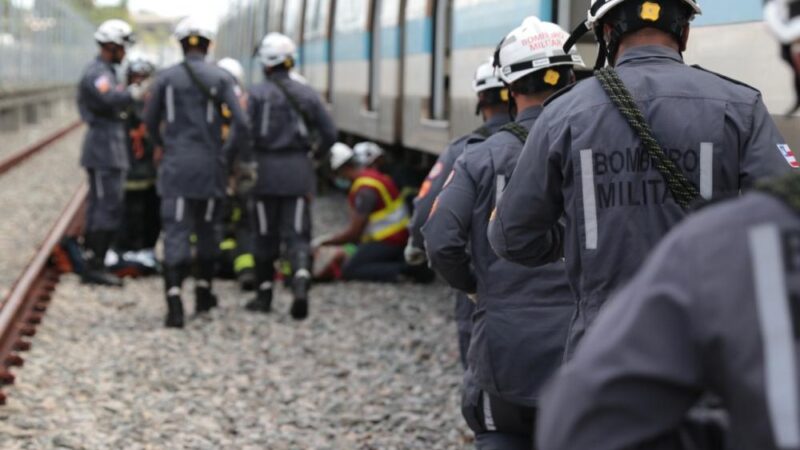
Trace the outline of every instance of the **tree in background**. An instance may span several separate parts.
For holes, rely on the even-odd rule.
[[[128,9],[128,0],[121,0],[117,6],[95,6],[95,0],[70,0],[77,10],[82,13],[94,23],[98,25],[103,22],[110,19],[120,19],[130,23],[136,28],[130,17],[130,13]]]

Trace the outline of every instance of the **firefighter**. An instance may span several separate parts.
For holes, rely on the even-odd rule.
[[[269,33],[262,41],[259,54],[266,80],[249,91],[248,109],[254,132],[254,149],[258,162],[259,180],[253,190],[252,221],[255,232],[256,279],[257,295],[247,306],[250,311],[271,312],[276,262],[280,255],[281,244],[285,242],[292,269],[291,286],[294,299],[289,313],[296,320],[304,320],[309,315],[309,290],[311,286],[311,228],[310,205],[315,184],[314,162],[325,158],[337,135],[337,130],[319,95],[310,87],[293,79],[290,73],[294,65],[296,48],[290,37],[277,33]]]
[[[82,120],[90,127],[83,143],[81,164],[87,172],[90,188],[86,218],[84,245],[86,249],[87,265],[82,274],[82,282],[101,285],[122,286],[122,280],[106,271],[105,257],[120,226],[124,215],[124,183],[129,165],[127,151],[125,125],[122,113],[136,101],[144,97],[146,86],[135,84],[127,88],[118,82],[115,69],[124,60],[127,49],[136,41],[132,29],[126,22],[114,19],[105,22],[97,29],[94,38],[99,47],[99,54],[84,70],[78,89],[78,107]]]
[[[164,231],[164,265],[165,287],[168,310],[166,327],[184,327],[184,315],[181,295],[184,280],[189,274],[193,260],[191,236],[196,238],[194,257],[196,265],[195,286],[196,313],[204,313],[217,306],[217,299],[213,292],[213,279],[220,248],[219,224],[221,207],[234,158],[231,148],[238,150],[243,169],[253,175],[248,156],[249,125],[235,92],[234,83],[226,72],[205,60],[215,34],[209,26],[189,16],[178,24],[175,33],[185,55],[184,61],[162,72],[157,78],[145,115],[149,133],[158,145],[163,145],[163,157],[159,168],[158,187],[161,198],[161,214]],[[231,111],[232,135],[223,148],[222,130],[223,120],[223,103]]]
[[[512,177],[517,159],[531,128],[542,113],[544,100],[576,80],[572,67],[584,65],[577,52],[565,53],[562,48],[569,35],[557,25],[530,16],[503,40],[498,48],[496,62],[501,79],[507,85],[517,112],[515,121],[506,125],[482,143],[468,146],[456,163],[433,207],[429,218],[422,231],[431,265],[451,286],[469,296],[476,304],[462,397],[462,413],[475,434],[478,449],[529,449],[533,438],[533,425],[536,420],[540,389],[561,363],[570,321],[575,309],[562,260],[534,269],[499,259],[491,249],[486,234],[490,215],[508,180]]]

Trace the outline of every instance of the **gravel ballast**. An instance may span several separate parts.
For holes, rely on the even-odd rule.
[[[209,316],[190,319],[185,330],[167,330],[161,327],[165,310],[160,279],[129,281],[123,291],[82,286],[74,276],[64,277],[37,336],[13,387],[5,388],[10,402],[0,410],[0,448],[175,449],[443,449],[471,447],[470,436],[460,416],[458,389],[461,377],[452,312],[452,296],[443,285],[385,285],[356,283],[319,285],[312,291],[311,318],[298,324],[288,316],[290,299],[286,290],[278,291],[272,315],[257,315],[243,310],[248,297],[231,282],[216,282],[221,306]],[[343,198],[321,199],[315,207],[317,224],[341,223],[346,214]],[[184,296],[191,316],[193,295]]]
[[[47,147],[0,177],[0,204],[3,212],[0,216],[0,285],[0,296],[5,297],[14,282],[34,255],[42,242],[85,177],[83,170],[78,165],[84,130],[76,130],[57,142]]]

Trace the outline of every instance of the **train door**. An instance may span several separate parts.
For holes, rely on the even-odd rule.
[[[325,93],[327,102],[330,104],[333,100],[334,80],[335,56],[334,52],[335,42],[334,43],[335,36],[334,27],[336,16],[337,0],[329,0],[329,4],[327,26],[327,38],[326,55],[327,65],[326,69],[327,73],[327,82],[328,88]]]
[[[284,5],[287,0],[270,0],[269,3],[268,26],[268,32],[283,32],[284,28],[283,25],[284,9]]]
[[[382,15],[382,0],[372,0],[370,6],[369,24],[370,28],[369,65],[368,81],[369,83],[368,89],[367,110],[374,111],[378,110],[380,95],[380,87],[382,55],[381,49],[382,43],[381,35],[382,25],[381,21]]]
[[[448,105],[450,82],[451,32],[452,0],[434,0],[433,13],[433,49],[432,47],[430,114],[432,120],[447,120],[449,116],[449,103]]]
[[[283,33],[293,40],[298,50],[298,58],[296,62],[298,68],[302,68],[304,64],[303,45],[303,20],[306,1],[302,0],[287,0],[284,8],[283,27]]]

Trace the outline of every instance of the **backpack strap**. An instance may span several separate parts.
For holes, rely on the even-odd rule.
[[[681,170],[668,156],[654,136],[651,128],[629,91],[613,68],[609,67],[594,72],[601,85],[617,108],[640,139],[649,156],[666,182],[675,201],[685,210],[702,201],[701,197],[696,187],[692,184]]]
[[[224,116],[223,111],[223,107],[224,103],[218,97],[214,95],[211,89],[205,84],[200,79],[191,67],[188,61],[183,61],[181,65],[185,70],[193,84],[201,91],[204,96],[214,104],[220,116]]]
[[[499,132],[505,131],[511,134],[521,141],[524,145],[529,135],[529,130],[523,126],[516,122],[510,122],[500,128]]]

